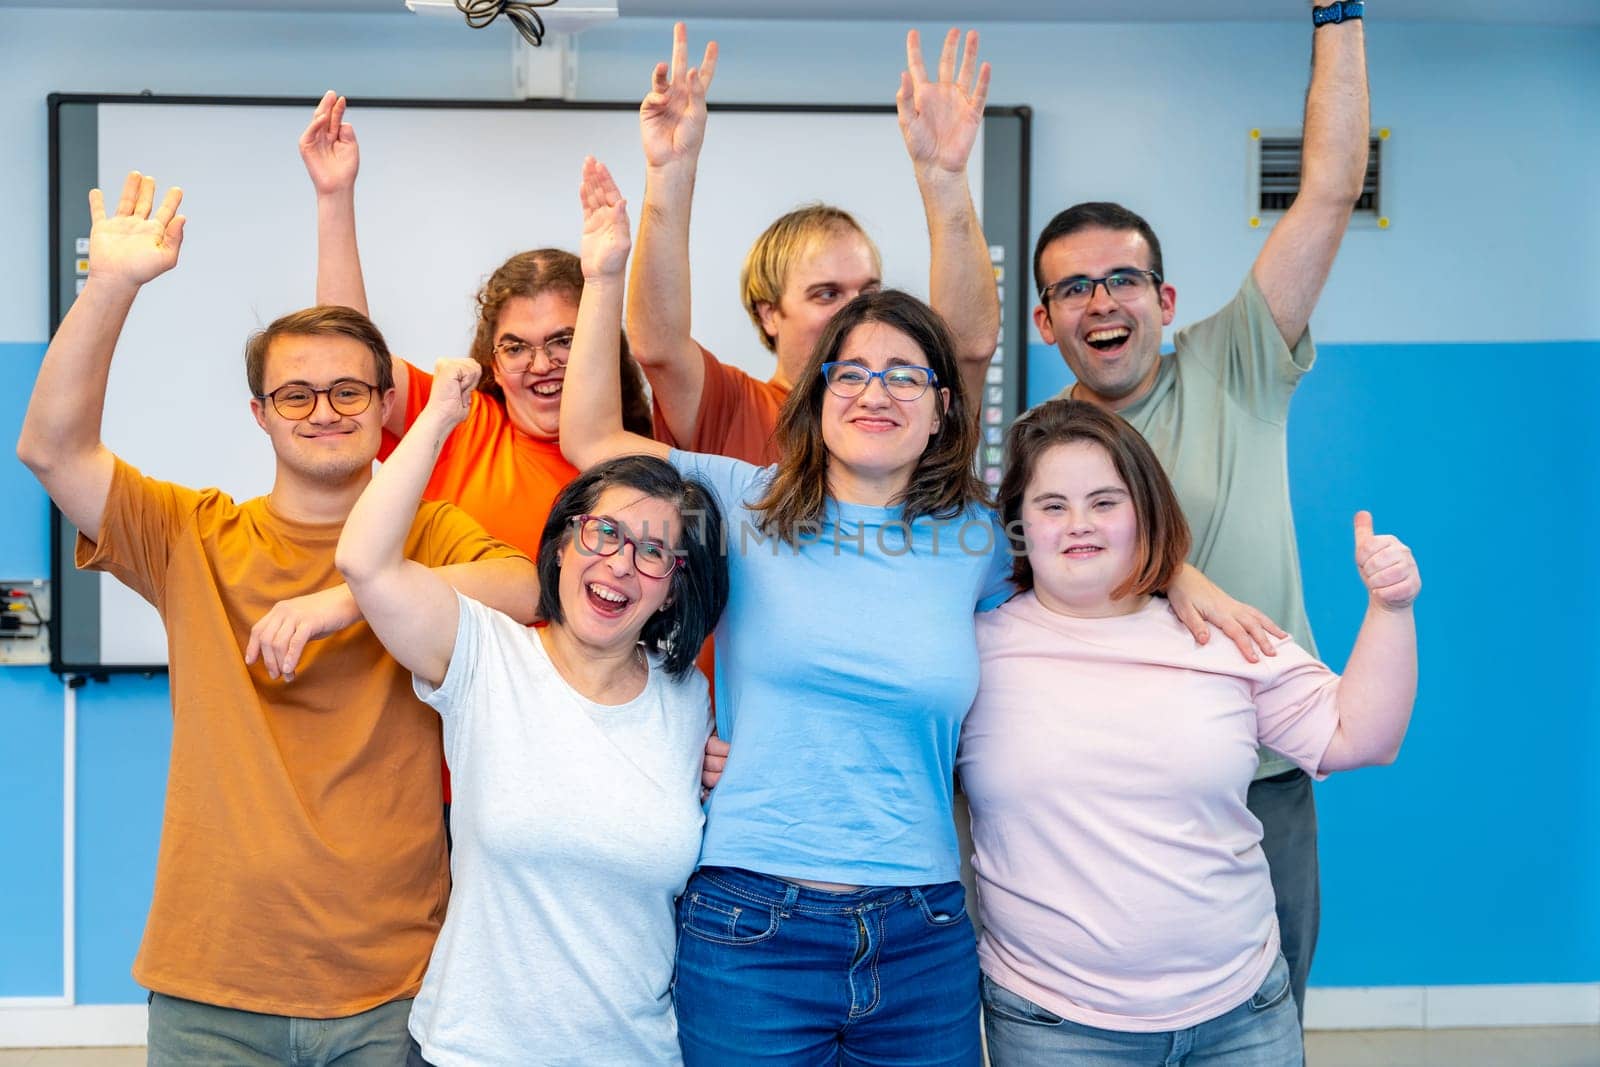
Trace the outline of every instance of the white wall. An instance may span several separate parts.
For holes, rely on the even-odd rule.
[[[1392,230],[1351,233],[1314,324],[1324,341],[1554,340],[1600,337],[1600,301],[1573,298],[1600,289],[1600,207],[1591,177],[1600,169],[1600,29],[1394,24],[1375,11],[1369,28],[1375,122],[1392,128]],[[1147,215],[1163,238],[1169,275],[1180,288],[1179,323],[1221,304],[1246,270],[1263,236],[1245,225],[1244,191],[1247,130],[1298,124],[1308,67],[1310,29],[1290,24],[983,24],[983,54],[996,65],[991,101],[1035,108],[1033,220],[1036,229],[1058,208],[1080,199],[1116,198]],[[312,96],[331,84],[352,95],[499,99],[510,95],[509,27],[469,30],[448,20],[408,16],[103,12],[0,9],[0,65],[9,71],[0,98],[0,142],[13,147],[12,164],[0,174],[0,243],[14,267],[0,293],[0,340],[35,341],[46,337],[46,93],[55,90]],[[691,25],[695,45],[714,34],[724,47],[713,99],[724,101],[890,102],[903,59],[903,26],[885,23],[723,22]],[[642,19],[592,31],[580,38],[579,94],[586,99],[637,99],[670,40],[667,23]],[[923,26],[931,42],[943,28]]]

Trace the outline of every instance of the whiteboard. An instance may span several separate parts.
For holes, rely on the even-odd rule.
[[[115,191],[132,168],[184,189],[185,239],[178,267],[144,288],[127,322],[110,375],[102,436],[115,452],[150,475],[196,487],[218,486],[240,501],[268,491],[274,468],[270,445],[249,415],[242,354],[248,335],[280,315],[315,302],[315,196],[296,149],[315,102],[52,97],[52,156],[58,177],[53,257],[88,234],[88,184]],[[546,245],[576,250],[582,226],[577,191],[582,158],[591,153],[612,169],[637,221],[644,186],[636,104],[592,105],[356,101],[346,115],[357,131],[362,159],[357,189],[358,232],[371,312],[394,352],[427,369],[440,356],[465,355],[474,329],[473,294],[489,273],[512,253]],[[885,284],[927,295],[928,241],[922,208],[892,108],[713,108],[701,160],[690,247],[695,337],[722,359],[765,379],[774,366],[737,298],[743,253],[775,216],[817,199],[851,210],[882,249]],[[94,591],[62,591],[57,669],[159,669],[166,661],[165,636],[153,609],[110,576],[97,575]],[[57,323],[74,296],[70,257],[57,272]],[[69,527],[57,539],[57,586],[72,584]],[[984,146],[980,140],[969,177],[981,212],[984,202]],[[1021,212],[1021,169],[1008,167],[1011,200]],[[1004,111],[988,123],[1018,118]]]

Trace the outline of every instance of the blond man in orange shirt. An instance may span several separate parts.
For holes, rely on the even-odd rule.
[[[17,450],[79,533],[77,563],[114,574],[159,609],[167,632],[173,711],[173,739],[156,885],[133,977],[150,990],[150,1063],[392,1064],[406,1056],[408,1014],[443,916],[449,883],[439,792],[440,720],[412,694],[410,677],[379,645],[334,567],[334,551],[347,513],[371,477],[384,419],[395,401],[391,361],[381,336],[363,314],[325,306],[284,316],[252,339],[246,354],[252,414],[276,453],[275,478],[269,495],[239,503],[217,490],[196,490],[146,477],[109,451],[99,434],[112,353],[138,289],[176,264],[185,224],[176,188],[156,207],[153,179],[134,173],[109,216],[99,190],[91,192],[90,278],[46,351]],[[437,567],[463,592],[530,623],[538,588],[532,564],[449,504],[422,505],[405,543],[408,557]]]
[[[706,92],[714,74],[718,46],[709,43],[700,67],[688,67],[686,29],[676,24],[671,63],[658,64],[640,114],[647,178],[627,299],[627,333],[653,391],[656,438],[680,449],[728,456],[764,466],[778,460],[771,436],[779,413],[828,321],[854,296],[883,286],[879,250],[853,217],[838,207],[816,204],[789,213],[772,223],[751,248],[741,274],[742,300],[764,346],[777,358],[773,377],[764,383],[719,360],[695,343],[690,331],[689,218],[706,119]],[[977,398],[999,334],[999,306],[994,273],[969,187],[966,167],[982,121],[990,66],[977,63],[977,33],[946,35],[935,77],[928,76],[917,31],[907,33],[907,63],[896,99],[900,125],[926,214],[931,250],[929,301],[954,333],[966,394]]]

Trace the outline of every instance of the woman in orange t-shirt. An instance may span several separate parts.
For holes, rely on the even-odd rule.
[[[469,355],[484,368],[467,418],[447,439],[423,496],[459,505],[496,537],[535,557],[544,525],[557,494],[579,472],[561,456],[558,434],[562,385],[584,280],[576,254],[548,248],[514,254],[490,276],[477,294],[478,321]],[[322,99],[298,147],[317,194],[318,234],[317,303],[343,305],[367,313],[367,302],[356,237],[353,195],[360,155],[352,125],[342,122],[347,101],[330,90]],[[386,424],[380,459],[386,458],[426,405],[433,384],[432,375],[394,356],[396,400]],[[623,407],[629,430],[649,436],[652,418],[640,371],[628,354],[625,338],[621,350]],[[448,807],[451,792],[446,770],[444,795]]]

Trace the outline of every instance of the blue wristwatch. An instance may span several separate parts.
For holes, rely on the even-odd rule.
[[[1364,18],[1364,0],[1336,0],[1333,4],[1323,7],[1313,7],[1312,14],[1314,27],[1339,23],[1347,20]]]

